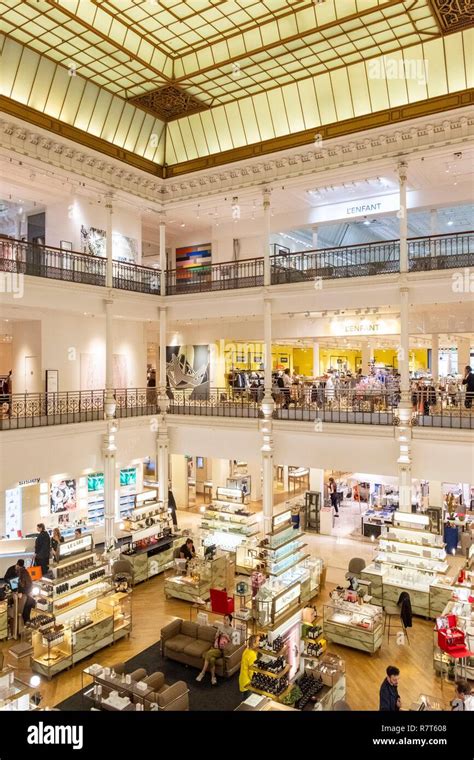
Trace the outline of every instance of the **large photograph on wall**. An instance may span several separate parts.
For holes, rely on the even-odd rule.
[[[69,480],[52,481],[50,485],[50,512],[53,514],[72,511],[76,509],[77,504],[76,491],[76,482],[73,478]]]
[[[212,254],[211,253],[211,243],[207,244],[176,248],[176,277],[177,281],[197,280],[199,278],[204,278],[210,275]]]
[[[179,346],[168,346],[166,350],[167,374],[167,385],[170,391],[184,389],[193,389],[192,398],[207,397],[209,390],[209,345],[183,345]]]
[[[106,231],[101,229],[81,225],[80,235],[81,243],[81,251],[86,254],[104,258],[106,257]],[[112,236],[113,258],[116,261],[130,262],[133,263],[137,261],[138,255],[138,241],[134,238],[126,236],[121,233],[114,231]]]

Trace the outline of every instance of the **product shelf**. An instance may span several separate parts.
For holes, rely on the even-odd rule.
[[[269,698],[276,701],[280,701],[290,692],[293,687],[293,684],[291,684],[280,694],[276,695],[256,688],[251,686],[250,685],[249,690],[255,693]]]
[[[279,679],[288,673],[291,665],[287,664],[284,669],[276,673],[259,668],[256,666],[251,666],[251,670],[257,673],[275,678],[275,679]]]

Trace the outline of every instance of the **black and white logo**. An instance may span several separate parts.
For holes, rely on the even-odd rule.
[[[32,725],[28,727],[27,743],[31,745],[72,745],[73,750],[81,750],[83,747],[83,726],[71,725],[50,725],[40,722],[36,725]]]

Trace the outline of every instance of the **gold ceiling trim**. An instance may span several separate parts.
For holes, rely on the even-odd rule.
[[[136,168],[163,179],[177,177],[193,172],[207,170],[233,162],[259,157],[275,152],[314,144],[314,129],[306,130],[291,135],[283,136],[204,157],[183,162],[164,167],[96,137],[27,106],[0,95],[0,110],[43,129],[116,159]],[[435,114],[474,104],[474,87],[467,90],[385,110],[359,117],[318,127],[318,131],[322,138],[327,140],[371,129],[379,128],[421,117]]]
[[[130,104],[143,109],[163,121],[167,122],[195,114],[210,108],[208,104],[202,102],[188,93],[182,88],[175,85],[171,84],[129,99]]]
[[[444,34],[460,31],[471,27],[474,23],[474,4],[472,0],[427,0],[437,21],[441,29]]]
[[[430,115],[474,104],[474,87],[460,92],[436,97],[403,106],[392,108],[355,118],[318,127],[318,131],[322,141],[370,129],[379,128],[416,118]],[[192,172],[207,170],[229,163],[263,156],[278,151],[314,144],[315,128],[288,135],[275,138],[258,143],[233,149],[198,159],[194,159],[164,167],[164,178],[179,177]]]
[[[113,144],[99,137],[90,134],[73,126],[69,125],[32,108],[4,96],[0,94],[0,111],[23,120],[35,126],[46,130],[96,151],[160,178],[163,178],[163,167],[160,165]]]

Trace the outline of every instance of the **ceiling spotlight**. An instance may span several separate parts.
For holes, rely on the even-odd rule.
[[[367,218],[366,216],[364,219],[364,220],[363,224],[365,225],[369,225],[370,223],[370,222]]]
[[[310,312],[308,311],[306,311],[304,315],[306,318],[310,317]]]
[[[447,226],[452,226],[453,224],[453,220],[449,220],[447,223]]]
[[[294,317],[294,313],[289,313],[288,316],[290,319]]]
[[[321,314],[322,317],[326,317],[328,312],[327,311],[323,311]]]

